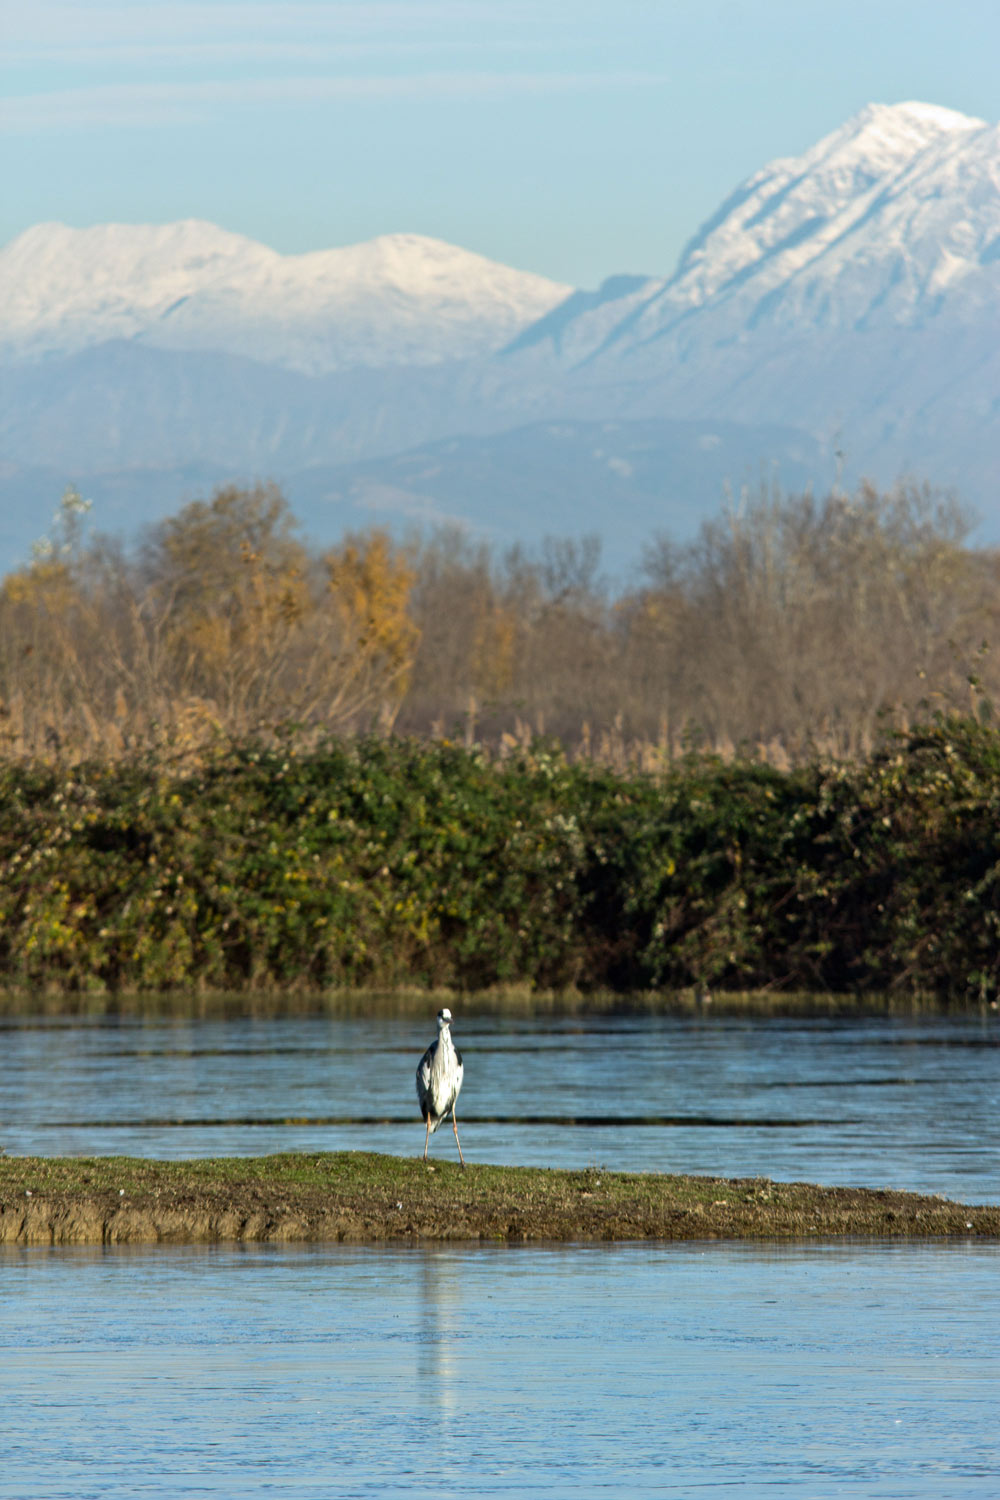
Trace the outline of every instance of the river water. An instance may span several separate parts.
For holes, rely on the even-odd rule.
[[[656,1246],[360,1248],[343,1246],[8,1251],[0,1257],[3,1419],[6,1442],[0,1496],[76,1500],[170,1496],[546,1496],[877,1496],[932,1500],[1000,1494],[996,1393],[1000,1362],[997,1304],[1000,1258],[995,1246],[738,1247],[685,1245]]]
[[[1000,1202],[1000,1018],[888,1017],[840,1020],[608,1015],[516,1017],[462,1013],[456,1004],[453,1031],[466,1065],[458,1113],[463,1148],[469,1161],[748,1176],[918,1190],[972,1202]],[[413,1156],[422,1152],[424,1133],[414,1092],[415,1063],[436,1032],[432,1010],[426,1018],[309,1016],[208,1021],[187,1018],[1,1019],[4,1065],[0,1072],[0,1146],[11,1154],[130,1154],[168,1158],[361,1148]],[[434,1154],[456,1155],[452,1132],[445,1128],[431,1141]]]
[[[0,1259],[0,1497],[283,1496],[695,1496],[870,1496],[936,1500],[1000,1495],[996,1392],[1000,1375],[1000,1246],[961,1244],[453,1246],[251,1246],[86,1249],[6,1248]],[[984,1202],[999,1201],[996,1129],[1000,1057],[997,1019],[739,1020],[722,1016],[464,1017],[456,1005],[455,1033],[467,1065],[458,1119],[467,1158],[891,1185]],[[418,1155],[424,1140],[412,1086],[416,1060],[435,1028],[429,1019],[305,1017],[217,1022],[182,1019],[4,1020],[0,1142],[9,1153],[136,1153],[163,1157],[359,1147]],[[432,1140],[436,1155],[455,1152],[450,1130]]]

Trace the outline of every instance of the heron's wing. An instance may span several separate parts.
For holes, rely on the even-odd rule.
[[[461,1054],[456,1050],[457,1069],[455,1083],[454,1097],[456,1100],[461,1089],[464,1073],[464,1067]]]
[[[432,1063],[437,1047],[437,1042],[431,1044],[425,1052],[416,1070],[416,1083],[418,1099],[422,1105],[429,1093]]]

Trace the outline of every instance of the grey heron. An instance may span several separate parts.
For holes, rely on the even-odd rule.
[[[457,1130],[455,1104],[462,1085],[464,1069],[461,1055],[454,1044],[450,1029],[452,1018],[450,1010],[444,1007],[437,1015],[438,1038],[426,1050],[416,1071],[416,1088],[422,1114],[426,1124],[424,1156],[426,1162],[429,1137],[450,1112],[461,1164],[465,1165]]]

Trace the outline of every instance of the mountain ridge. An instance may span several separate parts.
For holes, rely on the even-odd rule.
[[[580,364],[622,348],[631,355],[699,318],[700,337],[718,342],[764,325],[854,328],[880,323],[915,324],[939,313],[944,292],[960,318],[1000,310],[1000,127],[936,107],[914,104],[868,107],[799,157],[779,158],[744,180],[687,243],[674,273],[627,292],[616,323],[606,302],[598,319],[582,309],[575,328],[561,327],[561,363]],[[512,343],[522,348],[536,340],[530,327]],[[969,201],[976,201],[978,222],[969,221]]]
[[[781,157],[750,174],[690,238],[671,275],[611,275],[595,291],[565,287],[421,236],[387,235],[354,247],[290,257],[198,220],[167,226],[101,226],[85,231],[38,225],[0,252],[0,266],[21,259],[22,289],[0,311],[0,367],[7,494],[24,507],[39,453],[81,487],[119,496],[134,470],[138,525],[149,472],[274,477],[336,470],[335,490],[364,482],[382,487],[381,519],[415,514],[457,513],[471,528],[522,512],[525,535],[537,532],[544,495],[554,495],[553,516],[618,543],[624,506],[650,517],[653,475],[663,492],[663,526],[687,524],[694,510],[668,483],[668,451],[689,483],[709,483],[709,469],[688,464],[680,432],[658,440],[656,465],[627,457],[632,473],[609,485],[586,456],[607,423],[734,424],[727,478],[735,489],[760,465],[770,475],[777,431],[794,483],[867,478],[887,487],[903,476],[954,490],[983,516],[986,535],[1000,537],[1000,127],[931,104],[868,105],[800,155]],[[82,301],[58,301],[59,274],[46,266],[46,244],[60,266],[81,235],[91,237]],[[506,445],[496,435],[554,421],[582,424],[572,445],[527,437]],[[154,259],[132,258],[145,301],[130,313],[121,257],[131,244]],[[425,448],[452,435],[465,445],[452,463]],[[350,477],[346,465],[381,465],[396,453],[413,461]],[[706,513],[718,506],[722,480],[712,470],[713,491],[697,500]],[[545,487],[527,481],[532,453],[546,471]],[[65,345],[56,335],[67,309],[78,318]],[[459,505],[461,485],[477,488]]]
[[[8,289],[0,316],[0,344],[10,359],[71,354],[115,339],[132,338],[158,348],[214,351],[244,355],[314,375],[359,365],[435,364],[446,359],[479,357],[500,346],[573,290],[530,272],[520,272],[440,240],[413,234],[386,234],[358,245],[288,255],[199,219],[158,226],[109,224],[76,230],[60,224],[35,225],[0,251],[0,279]]]

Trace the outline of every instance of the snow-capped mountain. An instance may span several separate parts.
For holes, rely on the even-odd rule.
[[[109,224],[81,230],[54,223],[34,226],[0,252],[0,283],[6,288],[0,312],[0,347],[8,357],[31,358],[71,354],[114,340],[137,341],[160,350],[224,352],[316,376],[353,367],[420,366],[484,356],[499,348],[568,294],[571,288],[505,266],[446,243],[418,235],[393,233],[356,246],[285,256],[264,245],[198,220],[160,226]]]
[[[997,506],[996,476],[1000,469],[1000,128],[932,105],[912,104],[871,105],[801,156],[772,162],[741,185],[689,242],[672,277],[614,288],[590,306],[566,300],[512,342],[506,357],[511,385],[559,388],[564,407],[577,413],[700,420],[715,414],[746,424],[783,420],[847,455],[851,469],[888,484],[902,472],[958,491],[982,510]]]
[[[818,328],[856,329],[921,322],[938,310],[940,296],[947,291],[952,314],[981,311],[985,289],[1000,286],[990,258],[1000,243],[1000,130],[952,111],[917,103],[890,107],[872,105],[799,158],[777,161],[749,180],[690,243],[658,302],[665,304],[642,319],[642,336],[653,336],[674,313],[726,302],[744,325],[788,327],[805,321]]]
[[[723,477],[736,489],[761,477],[822,488],[842,462],[846,484],[864,476],[887,486],[903,475],[954,491],[982,515],[986,539],[1000,539],[1000,128],[935,105],[871,105],[801,155],[772,162],[741,184],[691,240],[671,276],[612,276],[596,291],[573,290],[418,236],[392,235],[352,248],[288,257],[204,223],[76,230],[40,225],[0,252],[0,376],[4,388],[0,421],[6,493],[0,527],[22,512],[34,535],[67,480],[123,515],[134,483],[136,525],[147,518],[153,471],[201,484],[266,475],[285,483],[294,509],[300,480],[311,518],[378,493],[378,517],[452,515],[488,530],[501,510],[511,536],[520,504],[525,535],[536,535],[551,502],[553,530],[567,531],[566,508],[542,497],[571,496],[576,533],[597,531],[614,548],[624,534],[623,509],[653,518],[660,485],[664,529],[718,509]],[[726,424],[725,471],[690,461]]]
[[[1000,128],[940,107],[910,103],[894,106],[871,105],[801,156],[772,162],[741,185],[689,242],[672,277],[624,285],[612,303],[605,296],[596,307],[581,305],[572,321],[565,303],[518,338],[515,349],[548,342],[566,365],[600,354],[638,351],[672,338],[677,356],[727,337],[746,343],[765,331],[855,332],[928,325],[941,314],[974,327],[1000,316]]]

